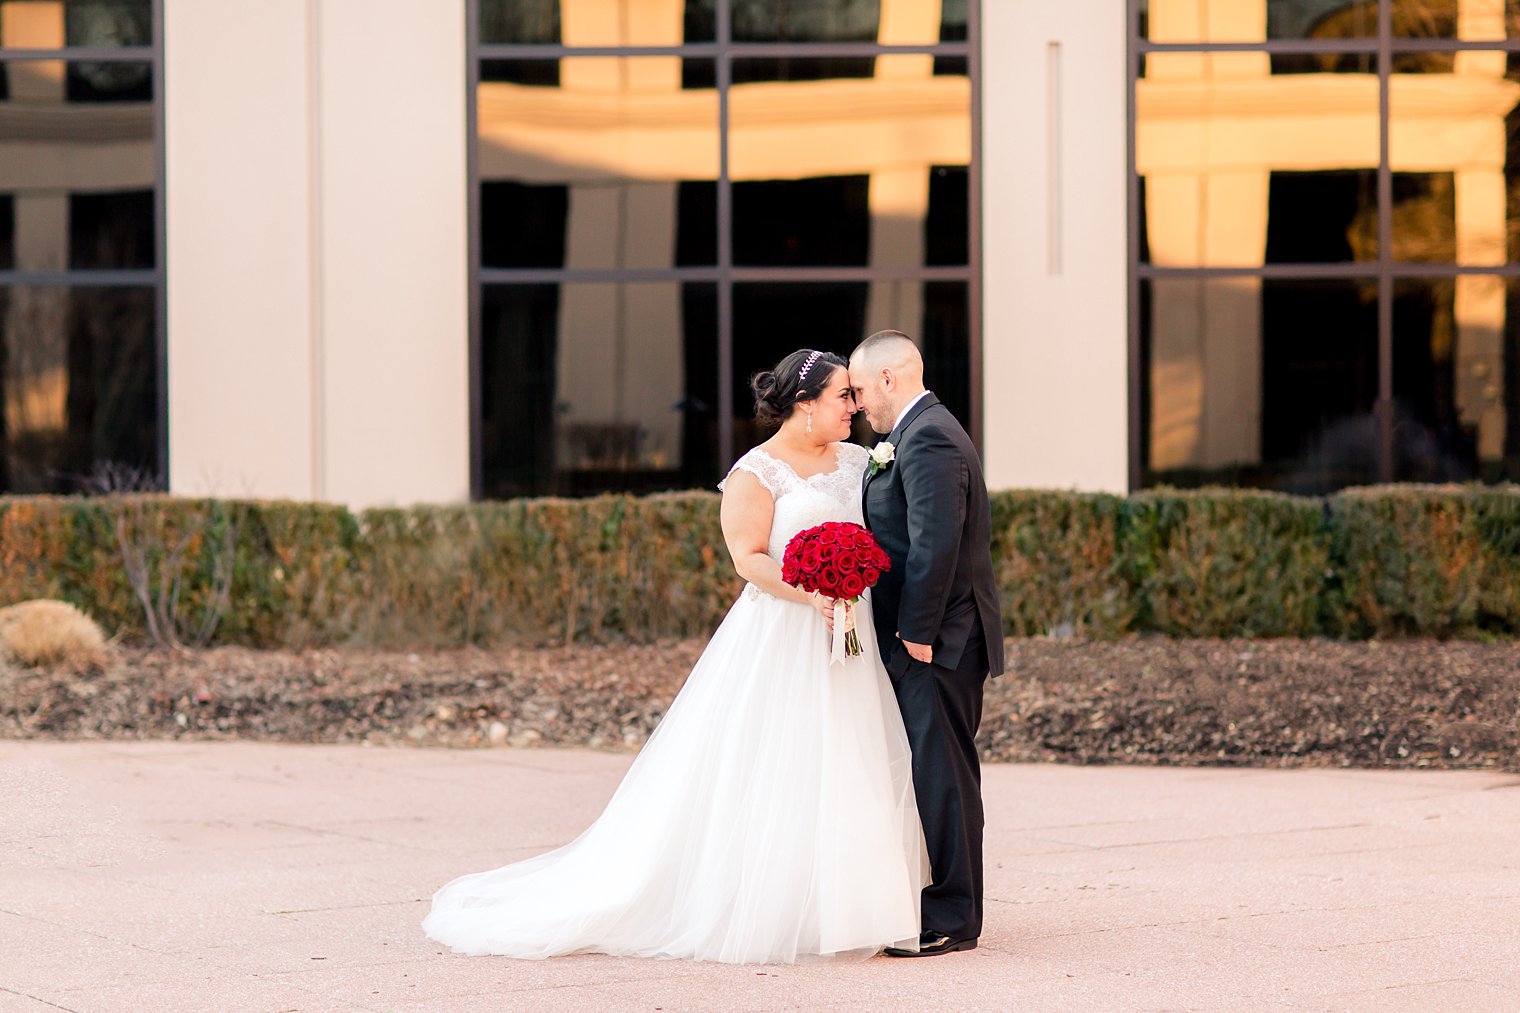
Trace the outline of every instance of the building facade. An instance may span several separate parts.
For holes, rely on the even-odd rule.
[[[710,486],[759,435],[748,420],[747,377],[798,346],[847,351],[870,330],[897,326],[921,340],[932,386],[977,437],[992,486],[1109,490],[1221,482],[1312,492],[1377,480],[1512,480],[1520,475],[1520,347],[1513,294],[1520,271],[1520,145],[1520,2],[1510,0],[822,0],[386,0],[0,0],[0,492],[76,491],[132,474],[179,492],[383,503]]]

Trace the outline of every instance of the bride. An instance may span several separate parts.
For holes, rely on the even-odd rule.
[[[740,458],[722,484],[721,527],[737,571],[748,582],[599,819],[573,842],[539,857],[454,880],[438,890],[422,929],[457,952],[533,958],[584,952],[738,962],[792,962],[807,955],[871,955],[885,946],[918,947],[920,891],[927,878],[927,861],[911,781],[911,757],[901,718],[872,635],[859,637],[864,655],[830,666],[827,601],[782,583],[780,558],[794,533],[828,520],[861,521],[860,492],[868,454],[847,440],[856,406],[843,358],[804,348],[752,380],[758,421],[777,427],[775,435]],[[856,625],[872,630],[868,599],[861,599]]]

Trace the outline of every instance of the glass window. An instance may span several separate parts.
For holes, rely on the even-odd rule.
[[[1520,37],[1520,0],[1486,0],[1480,3],[1469,0],[1402,0],[1394,4],[1391,18],[1393,35],[1398,38],[1429,39],[1458,39],[1471,42],[1496,41]]]
[[[1203,3],[1198,0],[1138,0],[1141,37],[1157,43],[1233,43],[1272,40],[1358,38],[1373,37],[1377,32],[1376,0],[1254,0],[1250,2]]]
[[[974,325],[968,211],[976,168],[971,161],[970,5],[966,0],[901,0],[886,19],[879,0],[695,0],[680,6],[613,1],[603,19],[571,17],[536,4],[533,24],[478,26],[482,45],[560,42],[556,60],[498,47],[480,50],[474,214],[479,228],[479,310],[478,494],[492,497],[712,485],[723,467],[760,437],[751,424],[750,375],[806,343],[846,353],[871,330],[899,326],[921,340],[934,387],[969,426],[975,426],[970,353]],[[629,385],[637,381],[661,393],[658,406]],[[717,2],[729,3],[721,39]]]
[[[560,0],[479,0],[479,37],[482,44],[559,44],[561,40]]]
[[[158,376],[154,290],[150,287],[71,287],[51,285],[0,286],[0,446],[0,488],[11,494],[69,493],[78,491],[99,464],[110,462],[154,474],[159,471]]]
[[[0,48],[53,49],[67,46],[101,48],[146,47],[152,45],[152,17],[150,0],[56,0],[44,3],[33,0],[0,0]]]
[[[128,467],[161,482],[165,464],[162,327],[157,308],[162,267],[158,243],[159,162],[154,64],[136,50],[153,46],[153,5],[147,0],[71,0],[43,3],[0,0],[0,268],[10,275],[0,293],[0,494],[73,493],[88,487],[92,474],[106,464]],[[56,52],[56,58],[11,59],[16,48]],[[103,51],[84,61],[67,58],[77,46]]]
[[[869,176],[862,175],[805,179],[740,181],[733,184],[734,262],[739,265],[812,265],[863,266],[868,263],[870,240]]]
[[[1400,280],[1395,289],[1393,312],[1395,421],[1394,474],[1401,481],[1434,482],[1465,481],[1515,481],[1520,478],[1520,413],[1516,407],[1516,386],[1520,381],[1520,281],[1489,275],[1464,275],[1455,277]]]
[[[1165,278],[1142,282],[1142,347],[1148,360],[1145,482],[1176,485],[1241,484],[1305,493],[1321,493],[1378,477],[1377,383],[1376,281],[1301,281],[1249,278]]]
[[[493,284],[483,287],[480,437],[488,498],[546,494],[583,495],[612,490],[639,493],[714,484],[717,480],[717,348],[713,286],[709,283],[653,283]]]
[[[1164,267],[1251,267],[1284,262],[1343,262],[1377,256],[1366,247],[1376,236],[1376,172],[1380,156],[1377,75],[1282,74],[1265,52],[1150,53],[1142,78],[1136,82],[1136,160],[1143,184],[1140,217],[1146,261]],[[1332,63],[1333,54],[1313,54],[1304,58]]]

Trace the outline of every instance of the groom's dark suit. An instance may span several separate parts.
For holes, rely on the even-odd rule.
[[[873,614],[882,657],[893,683],[912,750],[914,783],[934,881],[922,894],[922,927],[959,939],[975,939],[981,933],[983,812],[978,755],[973,741],[981,718],[983,680],[1004,670],[1000,599],[990,559],[990,511],[979,456],[962,426],[931,393],[916,403],[885,439],[894,446],[894,461],[864,479],[863,506],[865,521],[893,562],[872,592]],[[913,660],[900,640],[933,646],[933,662],[927,664]]]

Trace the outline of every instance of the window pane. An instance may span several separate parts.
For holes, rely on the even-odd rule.
[[[1520,383],[1520,283],[1495,276],[1467,276],[1454,278],[1401,280],[1396,284],[1394,305],[1395,477],[1402,481],[1436,482],[1481,480],[1490,481],[1520,481],[1520,415],[1514,399]]]
[[[868,333],[887,328],[903,330],[919,342],[925,359],[925,383],[969,428],[971,383],[970,368],[969,287],[967,283],[882,280],[868,283],[740,283],[734,287],[734,358],[735,454],[763,441],[771,434],[753,423],[753,401],[749,379],[799,348],[810,347],[834,352],[845,358]],[[856,439],[870,443],[870,431],[863,418],[856,421]]]
[[[611,490],[637,492],[711,485],[717,481],[716,298],[711,283],[579,283],[563,285],[487,285],[482,298],[481,429],[485,497],[495,499],[529,495],[581,495]]]
[[[751,283],[734,285],[733,363],[734,451],[736,456],[769,437],[770,433],[753,422],[753,396],[748,384],[755,372],[771,368],[786,355],[804,346],[834,352],[844,357],[866,336],[866,310],[871,291],[869,283]]]
[[[729,0],[734,42],[815,42],[876,41],[880,16],[880,0]]]
[[[155,267],[155,190],[157,173],[154,117],[152,101],[78,101],[68,95],[71,80],[62,61],[23,61],[7,64],[12,99],[0,106],[0,266],[19,270],[52,271],[67,269],[141,269]],[[93,68],[113,67],[146,74],[147,64],[132,63],[115,65],[89,64]]]
[[[968,0],[943,0],[939,36],[940,42],[968,42]],[[965,75],[969,73],[969,66],[967,58],[962,56],[938,56],[934,58],[933,71],[935,75]]]
[[[1154,42],[1176,43],[1191,42],[1244,42],[1285,39],[1322,39],[1375,37],[1377,32],[1376,0],[1269,0],[1246,3],[1201,3],[1197,0],[1139,0],[1142,36]]]
[[[152,46],[151,0],[63,0],[59,2],[42,3],[25,0],[0,0],[0,47],[51,49],[65,46],[118,47]]]
[[[560,0],[479,0],[479,39],[484,44],[557,44],[561,42]]]
[[[1142,285],[1141,345],[1147,375],[1145,483],[1190,486],[1218,483],[1265,487],[1303,493],[1320,493],[1376,479],[1380,442],[1374,409],[1377,393],[1376,283],[1372,281],[1284,281],[1243,278],[1211,279],[1152,279]]]
[[[769,180],[736,182],[733,187],[734,262],[739,265],[806,265],[865,266],[870,246],[869,176],[846,176],[796,180]]]
[[[1520,38],[1520,0],[1486,0],[1480,3],[1465,0],[1421,0],[1417,3],[1400,2],[1393,5],[1392,25],[1394,38],[1428,38],[1459,39],[1463,41],[1487,41]]]
[[[100,288],[48,286],[12,286],[0,289],[0,442],[0,491],[19,494],[80,492],[95,467],[109,462],[156,474],[158,467],[158,374],[156,365],[154,291],[150,288]]]
[[[1394,256],[1399,260],[1485,266],[1520,260],[1520,64],[1503,52],[1470,51],[1405,54],[1390,82],[1390,160],[1395,171]]]
[[[958,216],[955,173],[970,162],[970,88],[966,77],[932,76],[926,63],[918,77],[776,81],[782,61],[735,61],[769,65],[771,82],[735,85],[730,100],[730,170],[734,179],[735,263],[757,265],[823,265],[922,266],[930,255],[956,257],[950,236]]]
[[[936,166],[930,170],[927,214],[925,224],[925,264],[937,266],[957,266],[969,263],[969,174],[967,166]]]
[[[1341,262],[1376,257],[1376,170],[1379,160],[1379,86],[1375,73],[1276,73],[1267,53],[1150,53],[1144,78],[1136,82],[1136,163],[1143,180],[1142,245],[1151,264],[1173,267],[1208,266],[1249,267],[1286,262]]]
[[[877,58],[870,56],[821,56],[816,57],[743,58],[733,59],[731,69],[733,84],[738,85],[760,82],[807,82],[834,79],[872,78],[876,74]]]
[[[716,92],[682,88],[680,57],[574,58],[560,60],[558,81],[547,87],[504,81],[484,81],[479,85],[478,120],[482,255],[486,267],[657,268],[674,266],[679,244],[686,255],[700,248],[713,264],[716,238],[704,246],[685,236],[685,230],[716,226],[714,186],[682,186],[715,180],[718,160]]]

